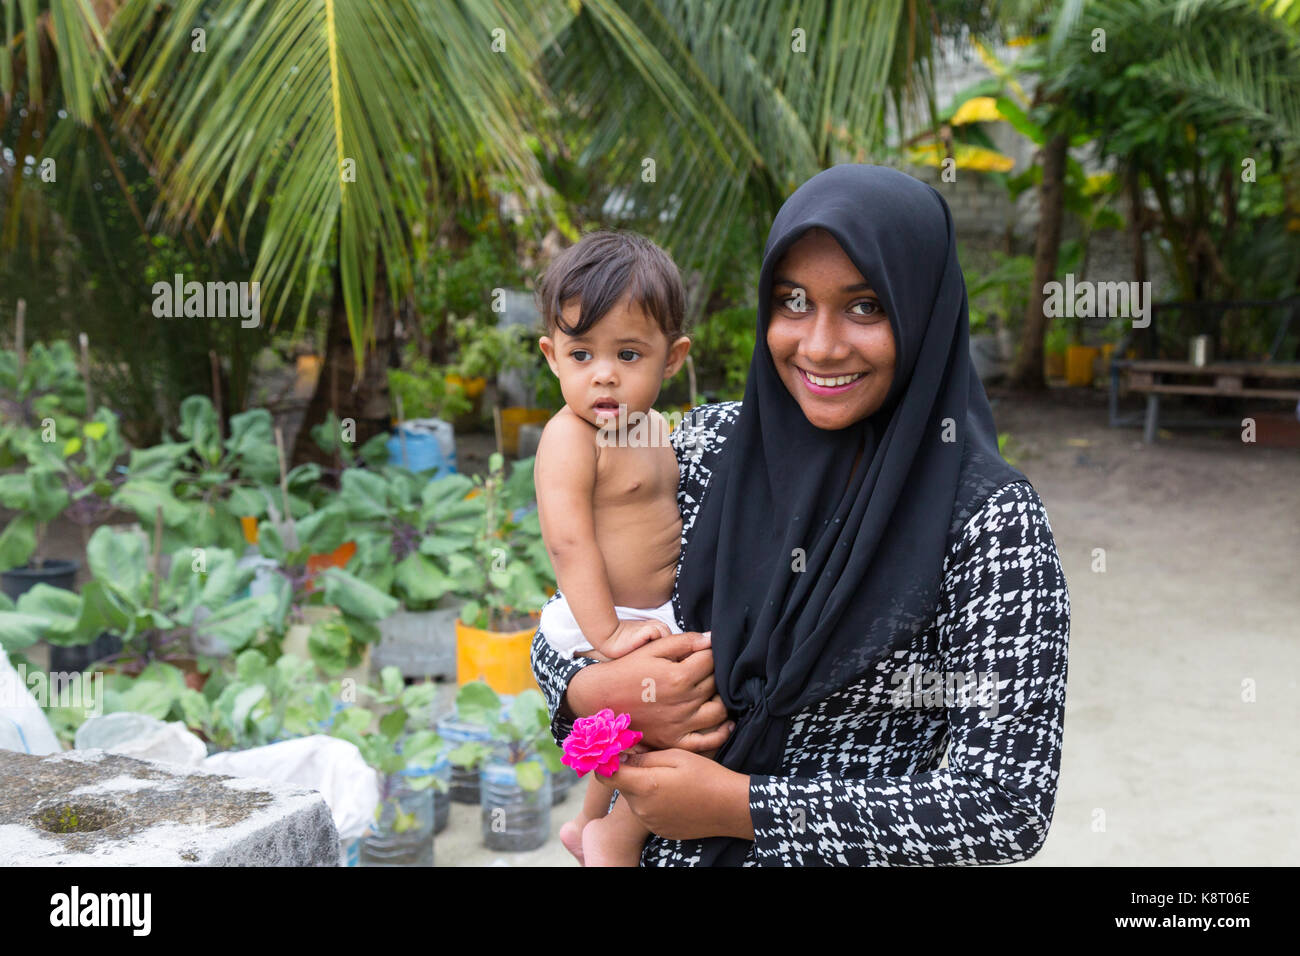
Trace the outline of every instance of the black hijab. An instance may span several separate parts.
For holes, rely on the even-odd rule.
[[[970,359],[967,296],[949,207],[937,190],[891,167],[840,164],[809,179],[782,206],[768,236],[759,285],[757,337],[741,411],[719,459],[697,516],[678,585],[686,630],[711,630],[717,688],[738,726],[717,756],[726,767],[750,774],[778,774],[791,716],[858,679],[934,620],[946,548],[967,518],[993,491],[1024,476],[1000,457],[990,405]],[[829,231],[874,290],[890,320],[896,348],[895,376],[883,406],[870,417],[838,431],[823,430],[810,423],[778,375],[766,343],[775,266],[795,240],[814,226]],[[740,865],[750,844],[746,841],[713,837],[704,841],[703,865]],[[805,565],[796,571],[795,549],[803,549]],[[860,446],[863,454],[855,472],[851,466]]]

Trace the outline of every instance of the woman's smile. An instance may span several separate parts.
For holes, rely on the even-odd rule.
[[[849,373],[831,376],[817,375],[799,366],[795,365],[806,387],[815,394],[824,395],[837,395],[846,392],[859,382],[863,380],[868,373],[864,372]]]

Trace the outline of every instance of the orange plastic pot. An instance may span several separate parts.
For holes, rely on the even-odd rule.
[[[457,650],[457,681],[459,685],[481,680],[499,694],[515,695],[526,689],[538,689],[530,665],[530,652],[536,627],[513,632],[499,632],[472,627],[457,619],[456,624]]]
[[[246,540],[249,545],[257,546],[258,538],[258,518],[254,516],[240,516],[239,520],[241,525],[241,529]]]

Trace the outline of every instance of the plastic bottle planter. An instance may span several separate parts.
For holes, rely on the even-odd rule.
[[[573,787],[579,779],[575,771],[568,766],[564,766],[556,773],[552,774],[552,804],[556,805],[564,801]]]
[[[360,854],[361,866],[408,866],[429,867],[433,866],[434,852],[433,842],[434,810],[431,789],[415,791],[405,786],[400,776],[393,775],[380,790],[387,790],[387,795],[381,797],[375,831],[363,839]]]
[[[432,775],[441,781],[441,789],[438,785],[430,786],[429,791],[432,795],[433,805],[434,835],[441,833],[448,825],[450,809],[450,789],[452,778],[453,766],[446,756],[442,755],[432,767],[408,770],[402,776],[413,777]]]
[[[448,741],[449,749],[454,749],[461,744],[472,741],[490,742],[491,736],[489,729],[482,726],[461,721],[453,714],[437,722],[437,731],[444,741]],[[450,772],[449,796],[452,801],[477,805],[480,801],[480,775],[478,769],[467,769],[452,765]]]
[[[340,866],[347,867],[356,867],[360,865],[360,850],[363,841],[361,837],[345,841],[340,839]]]
[[[549,837],[552,798],[550,773],[545,771],[542,786],[534,791],[523,790],[517,783],[513,765],[493,759],[485,765],[481,774],[481,813],[483,844],[487,849],[503,851],[528,851],[541,847]]]

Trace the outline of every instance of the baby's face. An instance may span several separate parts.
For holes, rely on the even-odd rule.
[[[598,428],[617,425],[633,412],[646,413],[653,406],[664,380],[676,372],[690,345],[684,336],[671,345],[653,317],[626,296],[582,336],[570,336],[558,328],[538,342],[559,382],[567,406],[576,414]],[[576,327],[581,305],[575,299],[561,310],[565,323]]]

